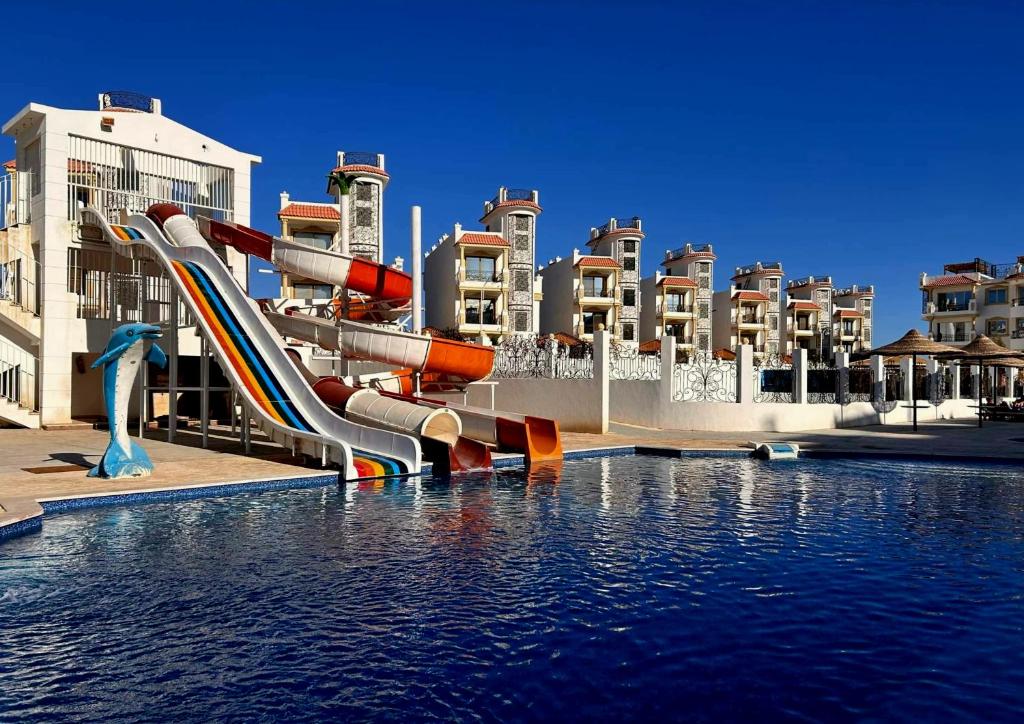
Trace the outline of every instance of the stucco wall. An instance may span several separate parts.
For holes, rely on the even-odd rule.
[[[585,380],[537,379],[502,379],[494,387],[494,409],[556,419],[562,432],[603,432],[601,388],[600,382],[592,379]],[[467,404],[490,407],[489,391],[470,387]]]

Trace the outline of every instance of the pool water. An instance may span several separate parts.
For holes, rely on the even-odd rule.
[[[575,461],[528,476],[514,470],[453,481],[391,482],[88,510],[46,519],[42,532],[0,544],[0,720],[429,719],[537,720],[639,719],[1018,720],[1024,698],[1024,473],[1018,467],[857,461],[764,462],[735,458],[682,459],[628,456]]]

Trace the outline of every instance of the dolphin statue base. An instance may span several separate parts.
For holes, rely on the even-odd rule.
[[[114,330],[103,354],[92,364],[92,368],[103,366],[104,383],[103,388],[110,435],[110,441],[99,464],[88,472],[87,476],[111,479],[149,476],[153,470],[153,465],[146,451],[128,436],[127,427],[128,408],[131,392],[142,361],[146,360],[158,365],[161,369],[166,366],[167,358],[162,349],[154,342],[144,354],[143,350],[145,341],[158,339],[162,336],[159,326],[131,322]]]

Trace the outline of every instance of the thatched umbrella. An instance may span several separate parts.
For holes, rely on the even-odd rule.
[[[997,344],[985,335],[978,335],[973,341],[951,353],[945,353],[940,356],[945,359],[963,359],[976,360],[979,367],[988,366],[1024,366],[1024,355]],[[978,400],[978,417],[979,427],[983,426],[982,413],[982,386],[979,381],[977,394]]]
[[[872,349],[870,354],[886,356],[911,355],[912,359],[912,371],[917,369],[917,355],[930,355],[955,354],[961,351],[956,348],[936,342],[925,337],[917,329],[911,329],[905,335],[895,342]],[[917,432],[917,408],[916,387],[911,378],[911,402],[913,413],[913,430]]]

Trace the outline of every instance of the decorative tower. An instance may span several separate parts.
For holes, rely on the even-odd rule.
[[[696,352],[700,354],[710,354],[713,350],[712,341],[712,305],[714,264],[717,258],[710,243],[697,245],[688,242],[682,247],[674,251],[666,251],[662,264],[666,269],[666,277],[683,277],[696,281],[696,303],[692,311],[695,321],[695,333],[692,343]]]
[[[640,300],[639,295],[640,280],[639,265],[641,243],[644,238],[641,219],[635,216],[630,218],[612,218],[602,226],[590,229],[590,238],[587,244],[592,255],[611,257],[620,264],[622,271],[620,279],[621,295],[621,306],[618,317],[620,328],[619,335],[624,343],[639,343]]]
[[[508,312],[510,316],[510,329],[513,334],[537,333],[539,321],[536,314],[535,295],[535,276],[536,222],[541,210],[538,190],[512,189],[501,187],[493,199],[484,203],[484,213],[480,221],[486,225],[486,232],[499,232],[510,245],[508,268],[510,276],[508,298]]]
[[[354,188],[350,190],[349,208],[350,232],[349,249],[352,254],[378,262],[383,262],[383,192],[389,181],[389,175],[385,170],[384,154],[352,151],[337,151],[337,166],[332,170],[355,178]],[[336,185],[329,182],[328,193],[335,196],[338,192]]]

